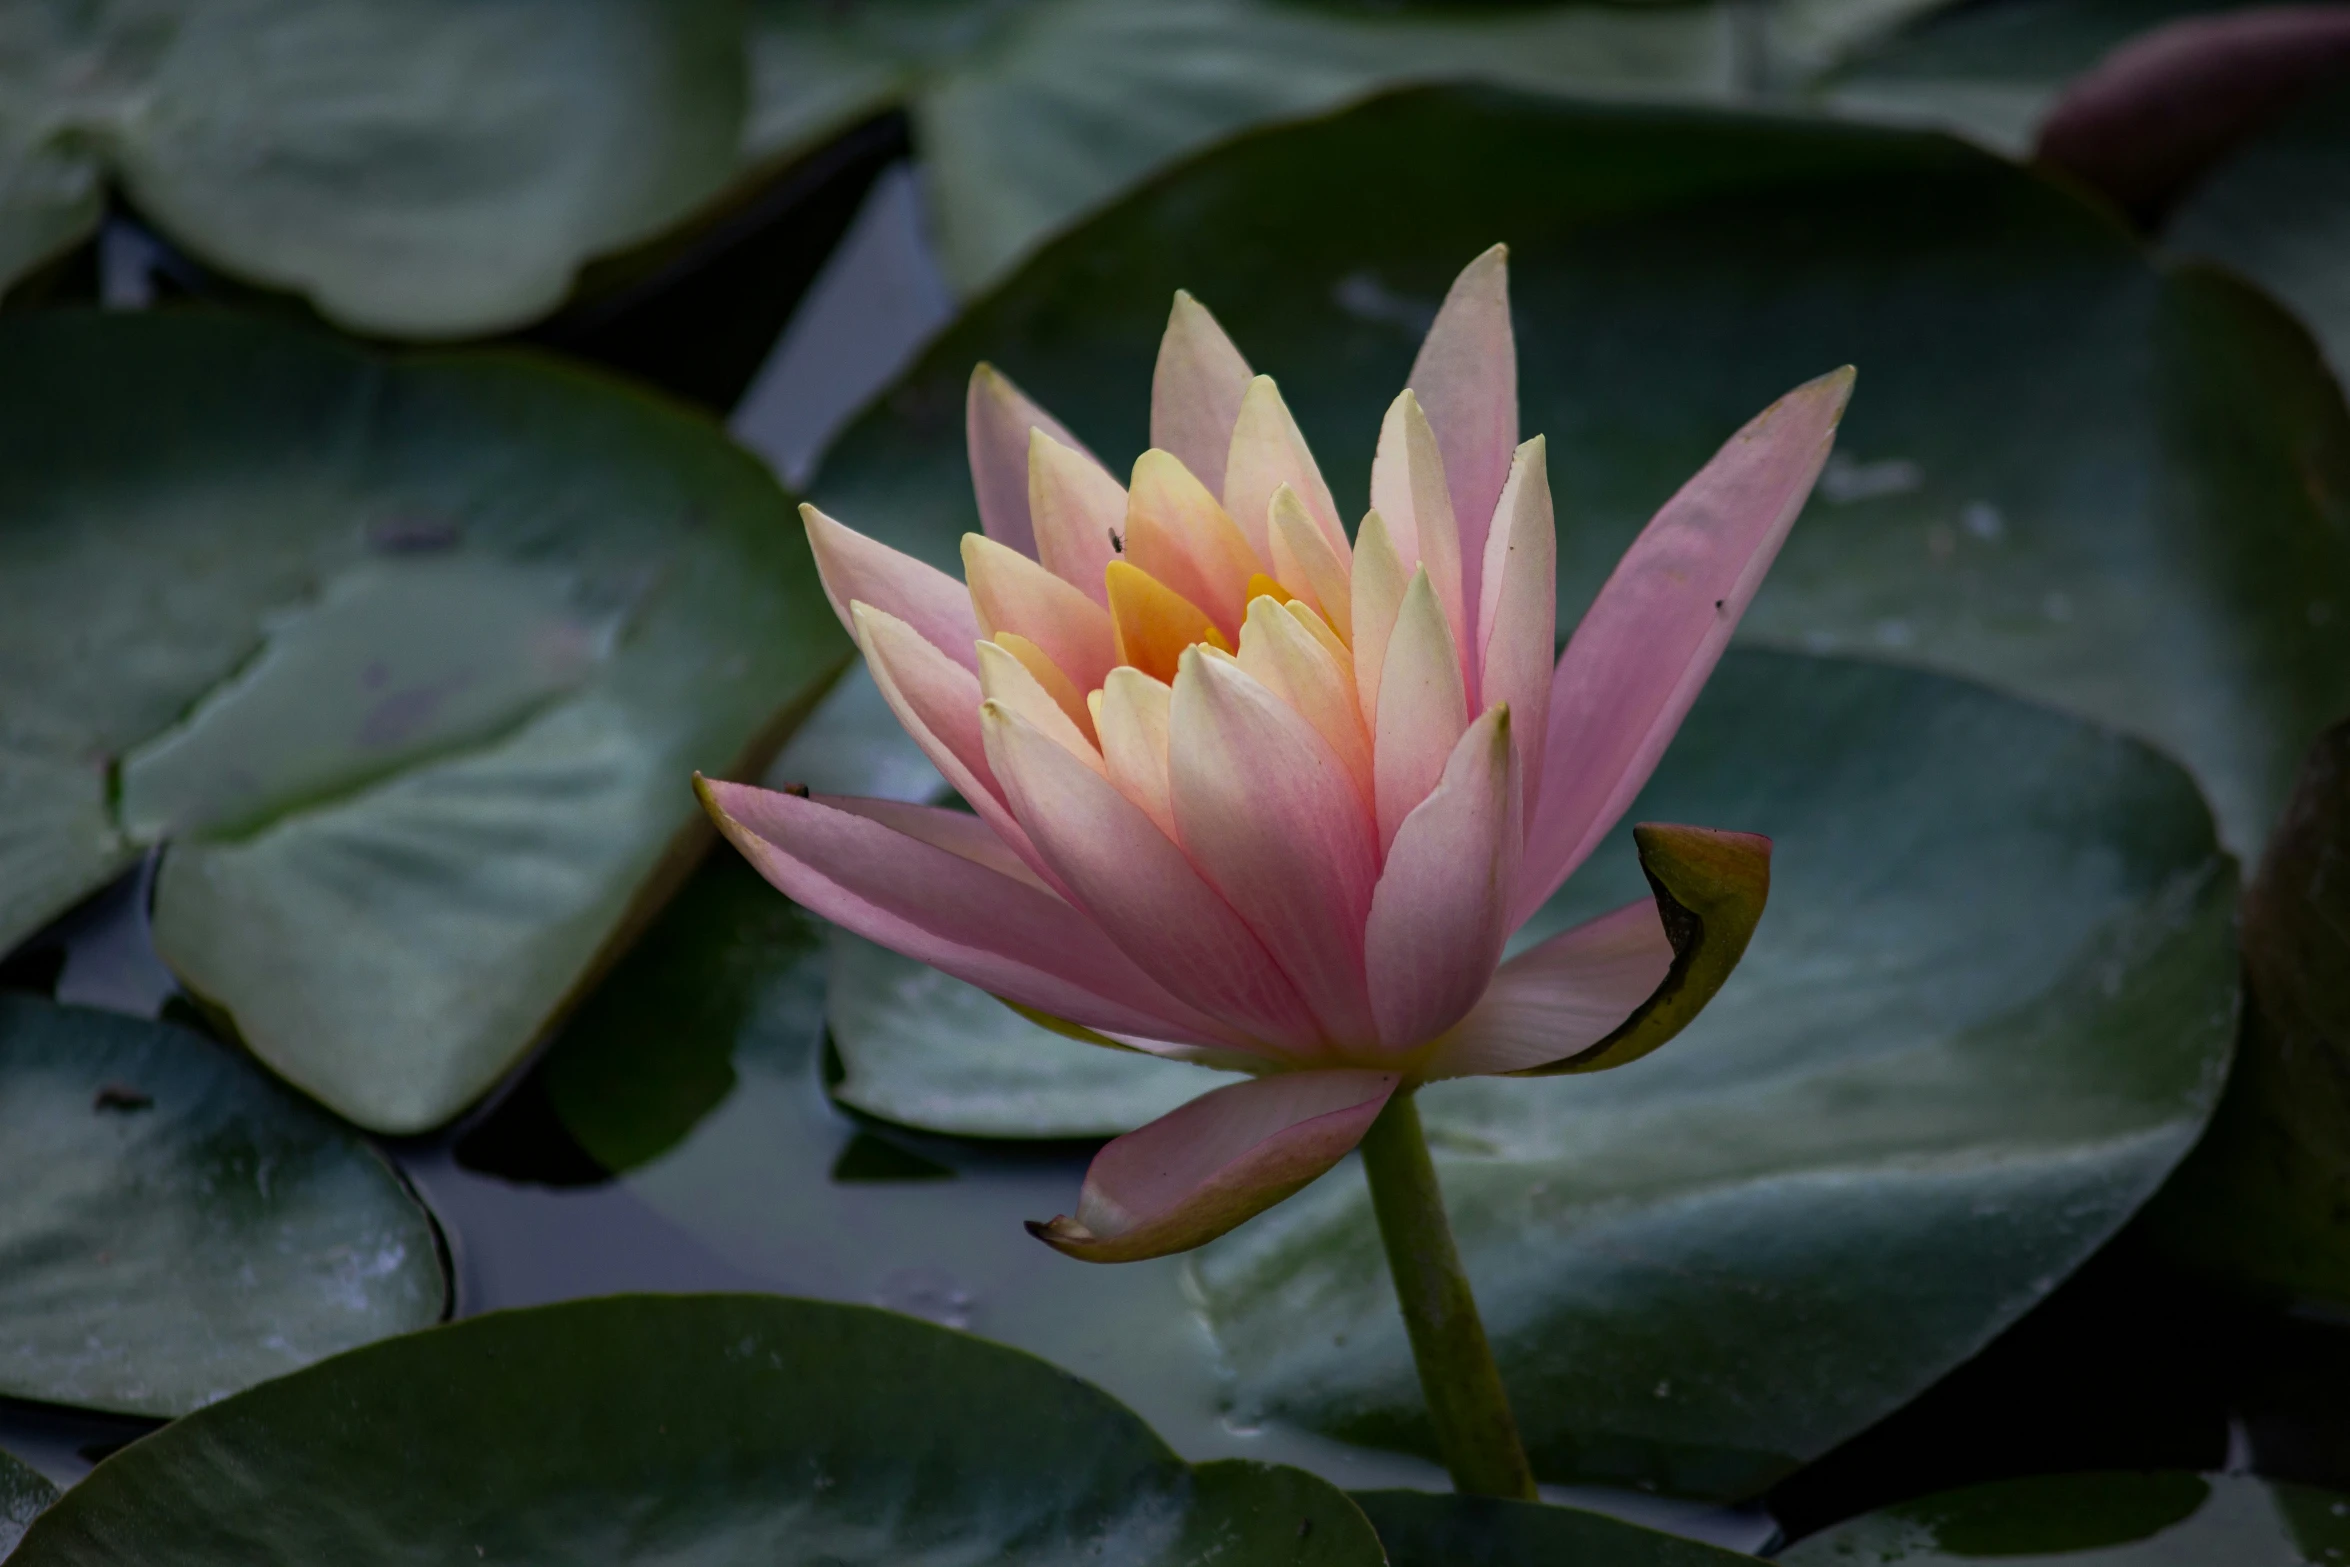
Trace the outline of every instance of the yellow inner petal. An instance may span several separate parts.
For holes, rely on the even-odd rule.
[[[1132,666],[1162,682],[1172,684],[1183,649],[1199,642],[1229,653],[1231,644],[1197,605],[1142,570],[1120,559],[1109,563],[1105,575],[1119,663]]]
[[[1089,742],[1098,744],[1094,719],[1087,700],[1070,678],[1034,641],[1010,632],[997,632],[992,640],[1019,661],[1071,719]]]

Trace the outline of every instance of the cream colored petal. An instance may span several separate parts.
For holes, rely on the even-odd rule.
[[[1104,770],[1104,760],[1063,707],[1017,656],[992,640],[977,644],[982,700],[998,702],[1025,719],[1041,732],[1099,771]]]
[[[983,637],[1009,631],[1033,641],[1082,690],[1094,688],[1117,661],[1114,629],[1108,611],[1076,588],[1031,559],[980,535],[966,534],[962,550],[968,590]]]
[[[1169,791],[1168,763],[1171,687],[1132,667],[1114,669],[1097,697],[1095,716],[1108,777],[1121,793],[1146,813],[1172,841],[1176,832]]]
[[[1289,592],[1318,608],[1344,641],[1351,633],[1351,552],[1336,551],[1312,519],[1293,487],[1285,485],[1277,489],[1269,506],[1268,525],[1276,577]]]
[[[1506,704],[1513,714],[1547,715],[1553,671],[1556,609],[1556,538],[1543,437],[1538,436],[1519,447],[1497,506],[1481,575],[1483,601],[1477,623],[1483,647],[1479,657],[1478,700],[1488,705]],[[1511,729],[1520,765],[1520,783],[1529,815],[1538,796],[1545,743],[1540,726],[1530,723]]]
[[[1413,391],[1407,389],[1393,401],[1384,419],[1371,479],[1371,505],[1381,513],[1404,570],[1424,566],[1458,648],[1472,647],[1463,592],[1461,541],[1436,439]]]
[[[999,632],[990,640],[1020,662],[1085,736],[1089,743],[1095,743],[1096,731],[1087,695],[1079,690],[1064,671],[1033,641],[1010,632]]]
[[[1375,807],[1370,737],[1362,721],[1351,668],[1337,658],[1284,606],[1265,596],[1252,602],[1238,652],[1238,664],[1300,715],[1322,736],[1353,782],[1366,814]],[[1317,619],[1310,610],[1301,612],[1305,619]]]
[[[1226,466],[1223,491],[1225,509],[1251,534],[1251,541],[1265,558],[1270,559],[1269,541],[1255,536],[1265,530],[1272,496],[1285,483],[1295,490],[1333,550],[1345,550],[1346,538],[1329,490],[1302,435],[1270,376],[1258,376],[1251,382],[1243,399]]]
[[[1369,511],[1358,530],[1351,579],[1351,648],[1361,710],[1367,727],[1376,738],[1380,687],[1386,650],[1411,575],[1397,555],[1380,511]]]
[[[1411,577],[1386,648],[1375,731],[1374,768],[1381,851],[1385,854],[1402,822],[1436,785],[1469,720],[1458,655],[1424,566]]]

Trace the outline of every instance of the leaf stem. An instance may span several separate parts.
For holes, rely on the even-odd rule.
[[[1380,1230],[1441,1458],[1460,1493],[1536,1500],[1533,1476],[1457,1251],[1411,1089],[1396,1092],[1363,1140],[1360,1149]]]

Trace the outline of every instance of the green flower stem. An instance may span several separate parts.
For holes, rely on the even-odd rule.
[[[1535,1482],[1449,1226],[1412,1091],[1406,1088],[1392,1098],[1361,1143],[1361,1152],[1383,1241],[1439,1450],[1457,1490],[1463,1493],[1536,1500]]]

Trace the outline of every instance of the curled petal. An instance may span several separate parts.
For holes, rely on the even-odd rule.
[[[1414,393],[1408,388],[1393,401],[1384,419],[1371,479],[1371,506],[1380,513],[1404,569],[1425,568],[1458,648],[1470,648],[1463,595],[1462,543],[1436,440]]]
[[[1544,744],[1543,779],[1530,830],[1517,910],[1521,918],[1545,901],[1629,807],[1686,715],[1798,514],[1828,453],[1854,379],[1849,366],[1795,389],[1756,417],[1662,508],[1626,553],[1575,631],[1554,674]]]
[[[862,601],[906,623],[941,652],[970,669],[977,669],[972,645],[981,635],[967,589],[946,573],[849,529],[811,505],[802,504],[800,512],[827,597],[846,630],[857,635],[850,606]]]
[[[969,596],[981,633],[989,638],[1007,630],[1033,642],[1082,690],[1094,689],[1116,661],[1114,634],[1108,610],[1034,560],[980,535],[966,534],[962,546]]]
[[[1351,636],[1350,557],[1333,549],[1292,488],[1285,484],[1276,491],[1269,508],[1268,526],[1275,576],[1290,593],[1318,611],[1343,642]]]
[[[1553,669],[1556,610],[1556,536],[1546,465],[1546,443],[1539,435],[1519,448],[1496,510],[1482,574],[1483,607],[1476,623],[1483,641],[1478,699],[1488,705],[1503,704],[1530,721],[1514,734],[1521,770],[1520,789],[1529,806],[1538,796],[1544,745],[1540,719],[1547,713]]]
[[[1100,694],[1095,716],[1109,780],[1131,801],[1141,808],[1172,842],[1176,837],[1168,773],[1171,687],[1128,665],[1113,670]]]
[[[1204,1244],[1293,1194],[1333,1166],[1358,1144],[1399,1083],[1396,1073],[1332,1070],[1282,1073],[1217,1089],[1106,1145],[1088,1169],[1075,1216],[1029,1225],[1030,1232],[1067,1255],[1096,1262],[1134,1261],[1183,1251]]]
[[[1399,1054],[1429,1041],[1466,1015],[1488,988],[1509,934],[1510,893],[1521,845],[1522,821],[1507,708],[1495,707],[1480,717],[1459,739],[1437,786],[1402,822],[1381,872],[1366,929],[1365,951],[1372,1003],[1382,1043]]]
[[[1562,934],[1504,964],[1483,1000],[1439,1046],[1423,1070],[1428,1078],[1478,1074],[1545,1075],[1597,1071],[1624,1064],[1657,1049],[1692,1021],[1724,983],[1743,954],[1768,898],[1770,840],[1754,835],[1661,824],[1642,824],[1633,833],[1654,896]]]
[[[1075,908],[1028,881],[999,873],[972,858],[893,830],[875,817],[838,810],[826,802],[696,777],[696,788],[717,826],[763,876],[797,903],[870,939],[989,991],[1098,1029],[1213,1045],[1236,1044],[1234,1032],[1209,1021],[1147,977]]]
[[[1054,880],[1147,975],[1201,1010],[1277,1050],[1303,1053],[1316,1045],[1318,1027],[1293,985],[1241,920],[1151,819],[1105,778],[1002,704],[988,703],[981,710],[989,757],[1020,820],[1026,826]]]
[[[1304,719],[1230,658],[1186,653],[1172,691],[1169,775],[1179,841],[1189,857],[1290,977],[1327,1039],[1346,1046],[1376,1042],[1363,966],[1362,935],[1378,873],[1377,850],[1361,798],[1342,764]]]
[[[1458,525],[1465,603],[1472,608],[1481,603],[1481,567],[1488,531],[1518,443],[1517,366],[1509,309],[1507,246],[1496,245],[1472,261],[1455,279],[1416,357],[1409,380],[1434,432]],[[1479,700],[1489,703],[1501,698],[1480,692]],[[1527,707],[1529,719],[1540,710]]]
[[[1285,483],[1294,489],[1333,550],[1345,551],[1347,542],[1331,494],[1300,431],[1270,377],[1258,376],[1250,383],[1244,395],[1225,470],[1223,497],[1225,509],[1248,531],[1261,556],[1270,560],[1269,542],[1255,537],[1266,525],[1273,494]]]
[[[1236,637],[1245,608],[1249,580],[1262,571],[1263,559],[1216,499],[1185,466],[1165,451],[1150,450],[1135,462],[1129,496],[1124,547],[1125,560],[1203,609],[1228,637]]]
[[[1058,443],[1094,461],[1080,442],[1058,421],[1033,402],[994,367],[983,362],[974,368],[967,392],[966,415],[967,448],[977,506],[986,536],[1032,559],[1037,550],[1028,497],[1030,431],[1040,429]]]
[[[1374,734],[1374,769],[1380,842],[1384,853],[1405,818],[1436,785],[1468,721],[1459,657],[1425,568],[1413,573],[1385,651]]]
[[[1115,554],[1113,535],[1123,526],[1127,503],[1125,488],[1091,458],[1061,443],[1040,428],[1029,432],[1028,499],[1039,564],[1106,608],[1103,570]]]
[[[1178,289],[1159,351],[1152,382],[1150,445],[1170,453],[1213,491],[1222,494],[1232,434],[1253,372],[1210,312],[1187,292]]]
[[[1376,740],[1379,698],[1387,648],[1411,577],[1391,544],[1382,515],[1374,509],[1364,517],[1353,552],[1350,644],[1362,713]]]

